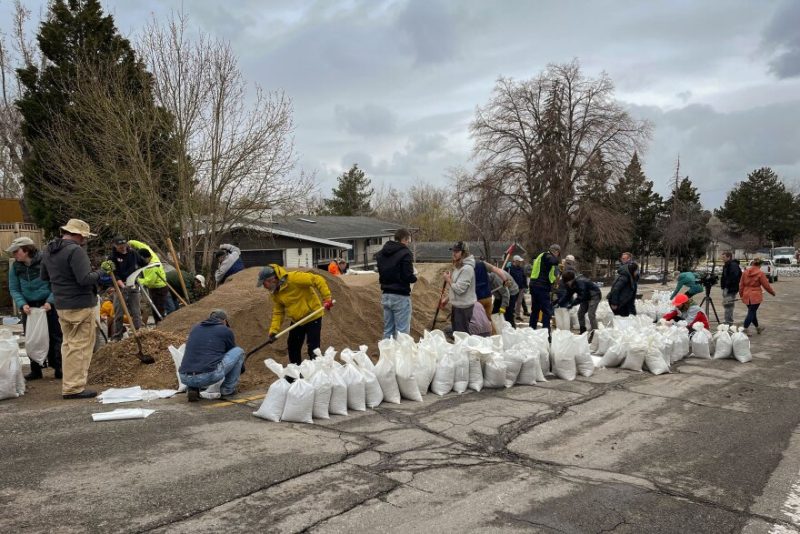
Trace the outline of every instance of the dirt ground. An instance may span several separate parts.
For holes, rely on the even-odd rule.
[[[175,370],[167,346],[183,343],[192,326],[208,317],[211,310],[221,308],[226,310],[238,344],[247,351],[259,345],[266,339],[273,305],[267,291],[256,285],[259,268],[251,268],[238,273],[222,286],[200,301],[181,309],[167,317],[157,328],[143,333],[144,352],[156,358],[156,364],[147,366],[140,363],[135,356],[137,349],[132,339],[105,347],[95,354],[90,370],[90,383],[118,387],[138,385],[144,388],[167,388],[176,386]],[[335,277],[324,271],[312,271],[325,278],[336,302],[334,308],[323,318],[322,348],[332,346],[339,351],[347,347],[355,348],[363,344],[368,345],[370,357],[377,358],[377,342],[382,338],[383,324],[380,289],[377,274],[350,275]],[[418,339],[430,327],[441,290],[441,274],[448,266],[439,264],[426,264],[418,268],[420,274],[412,292],[412,316],[411,335]],[[288,363],[286,339],[279,339],[276,343],[257,352],[248,360],[246,373],[242,375],[240,389],[244,391],[269,385],[276,377],[261,363],[269,357],[283,364]],[[444,325],[444,315],[440,314],[438,326]]]

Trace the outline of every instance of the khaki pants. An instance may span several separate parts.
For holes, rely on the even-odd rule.
[[[493,304],[493,300],[491,296],[486,298],[477,300],[484,308],[487,316],[490,320],[492,316]],[[491,330],[492,335],[496,335],[497,333],[492,323],[492,332]]]
[[[63,372],[62,385],[62,395],[73,394],[84,391],[95,342],[94,308],[83,308],[79,309],[62,309],[58,311],[60,324],[63,332],[62,355],[62,368]]]

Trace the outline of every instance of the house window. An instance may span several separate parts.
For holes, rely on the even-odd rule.
[[[332,260],[340,257],[341,253],[340,249],[329,247],[324,248],[313,248],[314,264],[319,263],[326,260]]]

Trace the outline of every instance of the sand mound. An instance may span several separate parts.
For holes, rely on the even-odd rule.
[[[104,348],[94,356],[89,376],[93,383],[124,386],[139,385],[146,388],[175,387],[174,368],[167,348],[169,344],[180,345],[193,325],[207,318],[213,308],[222,308],[226,310],[238,344],[247,351],[262,343],[266,338],[273,305],[268,292],[256,286],[258,268],[251,268],[238,273],[222,286],[200,301],[181,309],[167,317],[156,330],[145,334],[165,334],[164,341],[169,340],[166,344],[145,351],[158,360],[154,366],[141,365],[135,357],[136,349],[132,339],[123,341],[129,345],[112,350]],[[314,270],[326,279],[336,303],[332,311],[323,318],[322,347],[333,346],[338,350],[368,344],[370,356],[377,356],[377,342],[382,338],[383,324],[380,289],[376,275],[356,275],[335,277],[324,271]],[[412,292],[412,335],[417,339],[430,326],[441,289],[440,277],[431,282],[421,276]],[[263,359],[272,358],[283,364],[288,363],[286,339],[282,338],[272,345],[256,353],[248,360],[247,371],[242,377],[240,389],[245,390],[264,387],[274,380],[274,376],[263,364]],[[446,314],[440,313],[438,327],[444,326]]]
[[[155,330],[140,330],[139,337],[144,354],[152,356],[156,360],[155,364],[147,365],[141,363],[137,356],[138,348],[134,339],[129,337],[119,342],[107,344],[94,354],[89,371],[89,382],[93,384],[101,384],[111,387],[124,387],[136,385],[154,389],[173,389],[178,387],[174,364],[168,349],[170,345],[179,346],[185,342],[185,335]]]

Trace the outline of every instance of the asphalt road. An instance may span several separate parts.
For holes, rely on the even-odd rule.
[[[312,425],[271,423],[252,417],[260,392],[244,392],[237,403],[217,402],[185,403],[185,397],[130,405],[154,408],[157,412],[145,420],[92,423],[90,413],[114,409],[89,401],[61,401],[55,380],[35,382],[25,398],[0,402],[0,532],[414,532],[693,532],[796,532],[800,527],[800,366],[797,348],[800,344],[800,280],[786,279],[775,285],[779,298],[768,298],[760,314],[767,333],[752,338],[753,363],[690,359],[675,366],[672,374],[659,376],[614,369],[598,370],[592,378],[567,382],[553,378],[545,384],[440,397],[428,394],[422,403],[405,402]],[[740,304],[737,319],[745,314]]]

